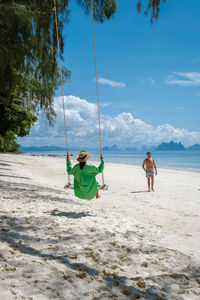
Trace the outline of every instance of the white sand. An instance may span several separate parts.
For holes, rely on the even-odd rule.
[[[57,158],[33,157],[14,155],[0,154],[0,186],[1,190],[0,201],[0,300],[17,299],[66,299],[96,300],[113,299],[189,299],[200,299],[200,173],[172,170],[158,169],[158,175],[156,179],[155,192],[146,193],[146,181],[144,171],[139,167],[123,165],[106,164],[105,175],[106,182],[109,186],[109,191],[101,191],[101,198],[90,201],[75,198],[72,190],[63,190],[66,181],[65,160]]]

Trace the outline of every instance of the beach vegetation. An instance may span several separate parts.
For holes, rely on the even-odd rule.
[[[50,0],[43,1],[37,0],[0,0],[0,96],[1,118],[0,135],[1,139],[1,149],[7,149],[8,141],[16,150],[15,137],[29,134],[30,127],[37,119],[39,112],[46,116],[50,125],[54,125],[55,115],[53,103],[54,94],[60,83],[59,70],[57,55],[58,46],[56,34],[54,9],[54,1]],[[61,55],[61,59],[63,59],[64,40],[65,38],[62,32],[65,23],[69,22],[69,0],[56,0],[58,19],[59,42]],[[116,0],[94,0],[94,8],[95,20],[101,22],[111,17],[116,11]],[[77,2],[83,9],[88,14],[92,2],[87,0],[77,0]],[[68,69],[62,67],[63,79],[64,83],[68,81],[71,73]],[[24,121],[20,121],[23,115]]]

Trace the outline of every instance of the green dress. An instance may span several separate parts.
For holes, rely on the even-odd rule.
[[[104,161],[105,160],[101,159],[101,162],[98,168],[92,165],[90,165],[86,164],[83,169],[80,169],[79,164],[77,164],[72,168],[70,159],[67,162],[67,171],[69,175],[73,175],[74,177],[74,190],[75,196],[79,197],[77,198],[87,199],[89,200],[95,197],[98,189],[99,189],[100,185],[99,184],[96,180],[96,175],[102,172],[104,168]]]

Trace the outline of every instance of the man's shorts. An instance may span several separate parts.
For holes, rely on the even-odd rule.
[[[147,179],[149,177],[154,177],[154,170],[146,170],[146,175]]]

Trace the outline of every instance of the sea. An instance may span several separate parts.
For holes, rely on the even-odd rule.
[[[153,151],[152,154],[152,158],[154,158],[157,166],[158,167],[173,169],[178,169],[192,171],[200,172],[200,151]],[[120,151],[104,151],[103,154],[105,162],[133,165],[141,166],[143,161],[146,157],[146,153],[142,152]],[[62,158],[66,156],[66,152],[62,151],[46,151],[38,152],[40,151],[34,152],[27,151],[20,153],[24,155],[41,156],[58,157]],[[98,161],[100,156],[99,151],[92,150],[88,152],[92,155],[90,157],[90,161]],[[75,160],[78,153],[78,151],[70,151],[70,158]]]

